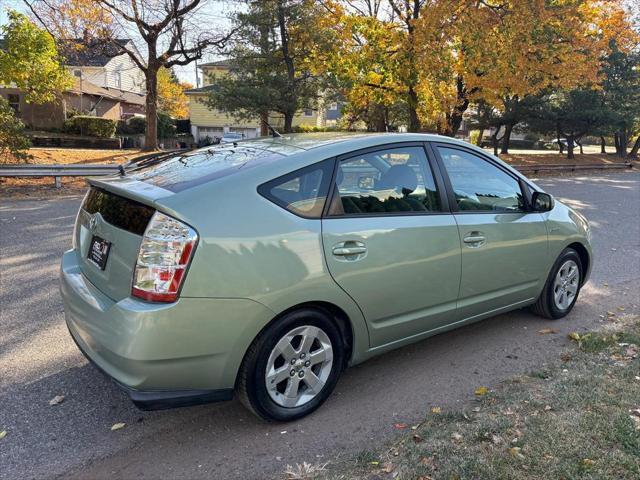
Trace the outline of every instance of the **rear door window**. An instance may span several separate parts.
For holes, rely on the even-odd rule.
[[[333,160],[328,160],[291,173],[262,185],[258,189],[259,193],[273,202],[297,215],[308,218],[320,218],[323,210],[328,193],[334,164]]]

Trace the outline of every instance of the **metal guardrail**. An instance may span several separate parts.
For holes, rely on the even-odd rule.
[[[49,165],[28,164],[24,165],[0,165],[0,177],[54,177],[56,188],[61,188],[61,177],[66,176],[97,176],[112,175],[121,172],[122,168],[120,165],[90,164],[83,164]]]

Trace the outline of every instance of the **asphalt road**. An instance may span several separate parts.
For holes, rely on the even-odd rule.
[[[451,409],[470,401],[477,385],[494,386],[511,375],[541,368],[546,361],[555,360],[566,343],[566,332],[587,330],[605,321],[599,316],[623,306],[626,312],[640,312],[640,173],[631,173],[543,179],[539,184],[587,215],[593,228],[596,260],[592,276],[570,317],[552,324],[523,310],[489,319],[390,353],[346,371],[330,401],[310,417],[288,424],[266,424],[253,417],[236,402],[151,413],[139,412],[117,388],[82,358],[66,331],[57,283],[58,262],[62,252],[68,248],[79,197],[26,200],[0,199],[0,430],[8,431],[0,443],[0,479],[69,477],[82,478],[267,478],[280,475],[288,464],[326,462],[338,456],[376,447],[398,433],[392,426],[397,422],[415,423],[433,405]],[[551,325],[562,333],[542,336],[537,331]],[[52,407],[47,402],[56,395],[65,395],[64,403]],[[113,432],[109,429],[115,422],[125,422],[127,427]]]

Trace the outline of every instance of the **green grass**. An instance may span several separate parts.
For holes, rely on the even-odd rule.
[[[640,318],[628,316],[615,325],[615,330],[595,332],[580,336],[573,346],[574,350],[553,366],[504,382],[502,386],[462,410],[430,414],[419,427],[377,452],[367,451],[351,458],[328,464],[325,471],[315,477],[328,480],[341,479],[506,479],[521,478],[546,480],[555,479],[605,479],[636,480],[640,478],[640,423],[631,418],[630,409],[640,409],[640,358],[634,358],[629,346],[640,345]],[[423,441],[413,441],[416,433]]]

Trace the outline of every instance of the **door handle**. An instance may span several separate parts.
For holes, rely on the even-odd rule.
[[[470,232],[463,238],[463,242],[470,247],[478,247],[482,245],[486,242],[486,238],[482,232]]]
[[[335,245],[332,250],[332,253],[337,256],[347,256],[360,255],[365,254],[367,250],[365,245],[361,242],[355,241],[347,241],[345,242],[341,242]]]

